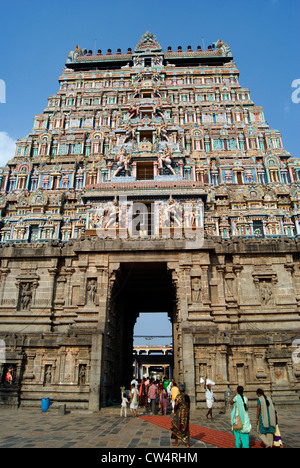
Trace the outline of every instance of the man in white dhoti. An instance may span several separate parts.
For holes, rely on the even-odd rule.
[[[204,389],[206,398],[206,402],[208,410],[208,411],[206,415],[207,420],[210,415],[211,417],[212,420],[213,418],[212,411],[215,400],[213,391],[211,390],[212,384],[207,382],[210,380],[208,378],[204,383]]]

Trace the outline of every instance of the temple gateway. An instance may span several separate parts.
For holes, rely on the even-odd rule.
[[[219,39],[206,50],[189,47],[163,50],[154,35],[147,31],[134,49],[101,52],[76,48],[68,54],[56,94],[49,97],[46,109],[34,117],[33,129],[27,137],[18,140],[15,155],[0,171],[0,258],[1,262],[0,305],[0,404],[25,407],[39,406],[42,398],[48,397],[57,405],[64,403],[70,409],[99,410],[110,399],[119,399],[121,386],[128,386],[133,373],[133,328],[140,313],[147,312],[166,312],[171,320],[173,329],[172,372],[177,383],[185,383],[193,409],[206,407],[201,379],[207,377],[216,382],[215,394],[221,405],[226,391],[242,384],[251,400],[256,399],[256,389],[261,386],[277,403],[298,404],[300,393],[300,358],[297,353],[300,342],[300,161],[284,150],[280,132],[269,127],[262,108],[252,102],[249,90],[240,84],[238,71],[229,46]]]

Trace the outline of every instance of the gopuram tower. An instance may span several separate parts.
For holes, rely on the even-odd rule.
[[[300,403],[300,360],[297,354],[300,336],[300,241],[300,162],[283,149],[280,131],[270,129],[262,108],[252,102],[249,90],[239,84],[239,74],[229,46],[220,40],[206,50],[162,49],[154,36],[147,31],[134,49],[92,53],[77,47],[69,53],[56,94],[49,97],[46,109],[35,117],[33,129],[28,136],[17,141],[16,153],[0,172],[0,200],[1,218],[0,241],[0,340],[2,353],[0,363],[0,404],[37,407],[43,397],[49,397],[57,405],[64,403],[71,409],[100,410],[109,398],[118,399],[121,385],[127,387],[132,377],[133,329],[140,312],[167,312],[173,325],[173,374],[177,383],[185,383],[193,408],[205,408],[205,397],[200,379],[208,377],[217,383],[214,389],[220,408],[227,390],[242,384],[252,400],[258,387],[271,394],[277,403]]]

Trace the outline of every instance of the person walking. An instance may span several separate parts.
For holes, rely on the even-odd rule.
[[[160,379],[157,385],[158,389],[158,405],[160,406],[158,406],[161,411],[162,406],[161,408],[161,396],[163,392],[164,388],[163,385],[163,381]]]
[[[161,415],[162,415],[166,416],[167,412],[168,404],[168,394],[166,390],[164,388],[162,392],[160,395],[160,411]]]
[[[178,441],[180,440],[184,442],[187,448],[190,447],[190,438],[189,423],[190,413],[188,408],[186,404],[185,396],[180,392],[175,398],[174,415],[171,425],[171,429],[172,433],[171,438],[174,439],[173,446],[177,446],[179,445]]]
[[[131,385],[134,385],[137,389],[138,387],[138,382],[134,377],[132,381],[131,380]]]
[[[164,390],[168,391],[168,388],[170,384],[170,380],[168,379],[166,378],[168,377],[164,377],[163,384],[163,386]]]
[[[204,387],[204,388],[206,399],[206,403],[208,410],[208,411],[206,415],[207,420],[209,416],[213,419],[213,415],[212,413],[214,402],[216,401],[214,397],[214,394],[211,388],[211,384],[207,384],[205,380]]]
[[[125,391],[123,391],[122,396],[121,409],[120,413],[120,417],[122,417],[124,411],[124,416],[126,419],[127,415],[127,406],[129,403],[129,399],[128,401],[127,395]]]
[[[144,379],[142,379],[139,386],[139,406],[141,408],[146,408],[147,398],[146,388]]]
[[[167,390],[169,401],[171,401],[171,393],[172,383],[173,382],[169,381],[169,386],[168,384]]]
[[[189,395],[185,392],[185,384],[180,384],[179,386],[179,390],[181,394],[183,394],[185,398],[185,402],[188,409],[190,410],[190,399]]]
[[[158,389],[153,380],[151,380],[150,385],[148,391],[148,398],[150,401],[150,407],[152,412],[152,416],[156,414],[156,400],[158,397]]]
[[[137,416],[136,412],[138,407],[138,391],[135,385],[133,383],[131,386],[130,398],[131,396],[130,403],[130,408],[132,412],[133,417],[135,417]]]
[[[250,448],[249,441],[249,435],[252,428],[248,412],[248,398],[244,394],[244,390],[242,386],[238,386],[235,392],[235,396],[231,400],[230,404],[233,405],[233,409],[231,413],[231,421],[232,427],[235,437],[235,444],[236,448]]]
[[[258,398],[257,403],[257,413],[256,418],[257,428],[258,434],[264,444],[266,448],[272,448],[274,443],[274,437],[276,425],[276,421],[277,417],[275,410],[274,405],[270,397],[267,397],[262,389],[257,389],[257,394]]]

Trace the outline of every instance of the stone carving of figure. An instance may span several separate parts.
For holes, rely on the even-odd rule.
[[[78,44],[74,51],[70,51],[68,55],[68,58],[66,62],[68,63],[76,61],[76,60],[78,56],[82,56],[86,54],[87,53],[87,49],[81,49]]]
[[[166,128],[166,124],[164,123],[157,127],[157,136],[158,140],[163,139],[169,142],[169,139]]]
[[[154,59],[154,65],[159,66],[161,66],[163,62],[163,58],[160,56],[155,56]]]
[[[170,222],[176,224],[178,225],[176,226],[182,227],[182,209],[179,203],[175,201],[172,197],[170,197],[164,210],[163,217],[165,221],[165,222],[169,223]]]
[[[52,380],[52,367],[53,366],[49,365],[47,367],[46,365],[45,373],[44,384],[46,385],[50,385]]]
[[[129,110],[129,120],[133,119],[133,118],[137,117],[139,110],[138,105],[137,107],[134,103]],[[139,93],[139,90],[135,91]]]
[[[216,44],[215,45],[218,51],[221,52],[222,55],[225,56],[229,57],[232,56],[231,48],[230,48],[228,44],[224,43],[222,40],[218,40]]]
[[[137,56],[133,57],[133,60],[134,66],[142,66],[143,64],[142,58],[140,56]]]
[[[135,140],[136,138],[135,130],[131,125],[130,120],[126,126],[126,132],[124,140],[124,144],[125,143],[130,140]]]
[[[20,302],[21,310],[28,310],[30,306],[32,299],[32,288],[30,283],[26,283],[21,285],[21,297]]]
[[[127,172],[129,172],[129,164],[131,160],[131,156],[127,154],[127,152],[125,148],[123,146],[118,152],[116,155],[116,157],[118,169],[115,171],[114,176],[115,178],[123,169]]]
[[[193,302],[200,302],[201,287],[201,283],[199,278],[193,278],[192,283],[192,298]]]
[[[90,280],[87,285],[88,297],[88,303],[95,303],[96,294],[97,290],[97,287],[96,280],[92,279],[94,280]]]
[[[120,209],[119,204],[117,199],[115,199],[113,203],[107,203],[103,208],[102,213],[100,216],[98,221],[101,228],[105,230],[106,230],[114,224],[118,222],[119,222]]]
[[[153,115],[161,118],[163,123],[165,122],[165,114],[162,108],[161,94],[160,93],[158,88],[156,86],[154,89],[154,95],[157,95],[159,98],[158,102],[154,102],[152,107]]]
[[[86,366],[84,365],[80,365],[79,374],[79,385],[85,385],[86,381]]]
[[[273,293],[272,286],[271,284],[265,281],[263,281],[260,285],[261,296],[263,305],[268,305],[272,300]]]
[[[170,171],[173,175],[177,175],[176,174],[172,166],[172,162],[173,158],[171,149],[166,146],[162,154],[159,154],[158,159],[158,167],[161,171],[163,169],[163,165],[165,165]]]
[[[95,212],[97,213],[90,213],[90,219],[93,225],[96,226],[100,223],[100,220],[102,223],[103,217],[103,213],[102,215],[100,211]]]

